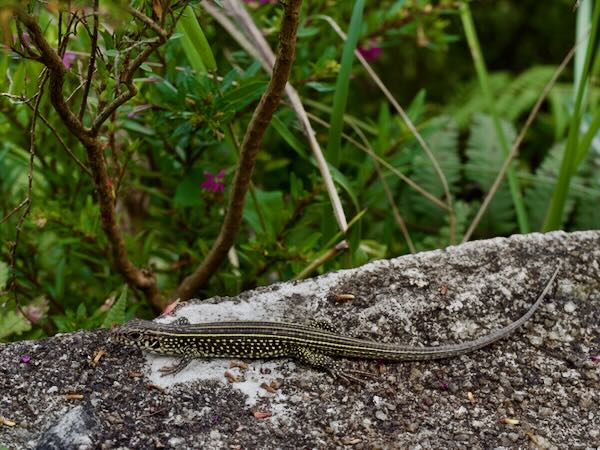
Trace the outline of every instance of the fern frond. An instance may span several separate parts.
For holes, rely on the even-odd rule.
[[[473,119],[470,129],[470,133],[466,149],[467,161],[465,165],[465,176],[468,180],[477,184],[486,195],[496,177],[498,171],[504,162],[504,158],[491,117],[477,113]],[[478,231],[488,235],[507,234],[515,230],[515,212],[509,188],[507,182],[503,181],[495,194],[491,203],[479,224]],[[503,121],[501,125],[510,146],[515,139],[516,134],[513,126],[509,122]]]
[[[600,159],[590,151],[586,162],[581,165],[581,173],[585,187],[583,190],[577,185],[572,186],[571,192],[576,202],[575,209],[572,220],[573,220],[572,228],[580,230],[600,229],[600,192]]]
[[[461,130],[467,127],[472,117],[475,113],[487,110],[487,103],[481,93],[479,82],[475,79],[473,81],[457,88],[457,92],[449,102],[444,111],[453,118],[457,123]],[[489,74],[489,82],[492,93],[496,96],[510,81],[509,73],[501,72]]]
[[[497,110],[500,115],[510,121],[514,121],[525,112],[530,110],[557,69],[552,66],[534,66],[521,74],[513,80],[502,90],[496,103]]]
[[[535,102],[552,76],[556,68],[552,66],[534,66],[511,80],[509,74],[502,72],[491,74],[489,79],[491,92],[497,100],[495,106],[499,116],[510,121],[514,121],[533,106]],[[479,84],[475,81],[458,92],[450,102],[446,110],[457,122],[462,129],[468,126],[471,117],[478,112],[487,110],[487,105],[480,91]]]
[[[438,117],[430,123],[423,133],[423,137],[433,153],[447,180],[451,193],[456,193],[456,187],[460,177],[460,162],[458,152],[458,130],[455,122],[447,117]],[[431,194],[441,199],[444,194],[443,186],[431,162],[425,153],[414,142],[411,147],[415,154],[411,162],[413,180]],[[422,198],[418,193],[411,190],[405,198],[407,207],[414,215],[417,222],[423,222],[430,226],[438,226],[443,225],[444,212],[430,202]]]
[[[565,143],[561,142],[556,144],[552,147],[535,173],[530,188],[525,191],[524,196],[525,203],[529,212],[530,222],[532,229],[541,229],[551,199],[555,184],[556,184],[564,150]],[[568,217],[572,211],[575,203],[572,195],[570,195],[566,205],[564,218]],[[582,180],[579,175],[575,175],[572,179],[572,184],[582,185]]]

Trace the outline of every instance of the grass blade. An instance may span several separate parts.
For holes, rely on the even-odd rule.
[[[333,165],[337,167],[340,161],[341,143],[344,113],[346,108],[352,64],[354,57],[354,52],[357,45],[362,23],[364,4],[364,0],[356,0],[354,5],[347,39],[344,45],[340,68],[336,82],[336,86],[331,117],[331,126],[329,130],[328,140],[327,155],[329,162]]]

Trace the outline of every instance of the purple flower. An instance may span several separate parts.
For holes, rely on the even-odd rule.
[[[29,355],[22,355],[20,358],[20,362],[24,364],[28,364],[31,360],[31,356]]]
[[[204,173],[205,179],[201,184],[200,187],[206,191],[216,193],[220,192],[224,192],[224,184],[222,181],[225,175],[225,173],[222,168],[216,176],[210,172],[207,171]]]
[[[138,105],[134,107],[131,111],[127,113],[127,117],[129,118],[133,118],[137,116],[140,113],[153,107],[149,104],[141,104],[143,105]]]
[[[62,61],[62,62],[65,67],[65,68],[70,69],[76,57],[76,55],[74,52],[66,51],[63,56]]]
[[[368,61],[373,61],[379,57],[382,53],[382,48],[378,44],[377,40],[371,39],[366,45],[362,45],[358,47],[358,51],[363,58]]]
[[[600,355],[591,355],[591,360],[595,362],[600,361]]]

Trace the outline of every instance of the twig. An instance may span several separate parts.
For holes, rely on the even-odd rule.
[[[170,34],[162,28],[151,19],[139,11],[135,9],[130,6],[127,6],[126,9],[131,15],[142,22],[151,29],[159,36],[165,41],[169,39]]]
[[[179,297],[184,301],[188,299],[209,280],[226,257],[229,250],[233,244],[241,224],[245,196],[248,189],[260,144],[265,131],[282,97],[291,69],[295,54],[296,34],[299,22],[299,16],[302,0],[287,0],[284,9],[279,36],[279,48],[271,79],[250,121],[241,146],[240,159],[235,173],[227,210],[221,230],[213,246],[200,266],[181,283],[174,297]]]
[[[505,175],[512,161],[517,155],[521,144],[531,124],[538,113],[546,97],[573,56],[578,44],[571,48],[553,75],[544,88],[541,94],[528,116],[526,121],[512,147],[499,172],[495,180],[480,207],[475,217],[469,226],[463,237],[462,242],[467,242],[470,238],[490,204]]]
[[[40,52],[39,60],[49,69],[49,80],[50,98],[53,105],[64,123],[71,132],[80,138],[84,146],[93,140],[88,130],[85,129],[82,124],[69,108],[64,99],[62,91],[66,70],[59,55],[50,45],[45,38],[41,29],[33,16],[29,14],[21,7],[17,5],[15,12],[19,20],[28,29],[30,37],[32,41]]]
[[[115,111],[121,106],[137,94],[137,89],[133,82],[133,76],[135,72],[150,55],[155,50],[163,44],[163,40],[157,39],[141,51],[121,75],[121,82],[128,88],[115,98],[102,109],[98,113],[91,126],[91,133],[96,136],[104,123],[111,115]]]
[[[17,252],[21,231],[25,220],[31,210],[32,198],[33,174],[36,145],[36,127],[39,107],[43,93],[44,86],[48,78],[49,71],[45,68],[42,72],[40,81],[38,87],[37,97],[34,105],[30,128],[30,135],[28,175],[27,195],[22,213],[17,222],[15,229],[15,239],[11,251],[11,260],[10,264],[11,274],[10,288],[13,292],[13,296],[16,306],[23,316],[28,320],[27,316],[22,310],[18,299],[17,288]]]
[[[83,122],[83,117],[85,110],[90,89],[95,68],[95,64],[98,36],[98,8],[99,0],[94,0],[93,11],[93,31],[91,37],[91,46],[90,59],[88,65],[88,71],[81,103],[78,119]]]
[[[140,12],[128,6],[127,11],[158,34],[158,38],[153,41],[148,42],[148,46],[143,49],[133,60],[120,75],[119,81],[127,86],[127,90],[122,93],[115,98],[107,105],[99,111],[91,126],[91,133],[96,135],[102,125],[118,108],[137,94],[137,89],[133,82],[133,76],[137,70],[156,49],[166,42],[175,29],[176,18],[168,32],[158,26],[154,21]]]
[[[67,145],[52,124],[46,119],[44,115],[38,112],[38,114],[43,123],[47,126],[72,160],[89,176],[92,177],[93,175],[91,171],[84,163],[80,161],[74,153]],[[27,101],[25,102],[33,111],[33,106]]]
[[[29,199],[25,197],[25,199],[10,211],[1,219],[0,220],[0,225],[1,225],[7,221],[10,217],[22,208],[28,203]]]

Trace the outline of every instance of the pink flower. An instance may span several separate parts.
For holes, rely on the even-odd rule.
[[[31,360],[31,356],[26,354],[20,357],[20,362],[24,364],[29,364]]]
[[[66,51],[63,56],[62,61],[62,62],[65,67],[65,68],[70,69],[76,57],[76,55],[74,52]]]
[[[216,176],[210,172],[207,171],[204,173],[205,179],[201,184],[200,187],[206,191],[215,193],[220,192],[224,192],[225,185],[222,181],[225,175],[225,173],[222,168]]]
[[[379,57],[382,53],[382,48],[378,46],[377,40],[371,39],[367,45],[362,45],[358,47],[358,51],[363,58],[368,61],[373,61]]]

